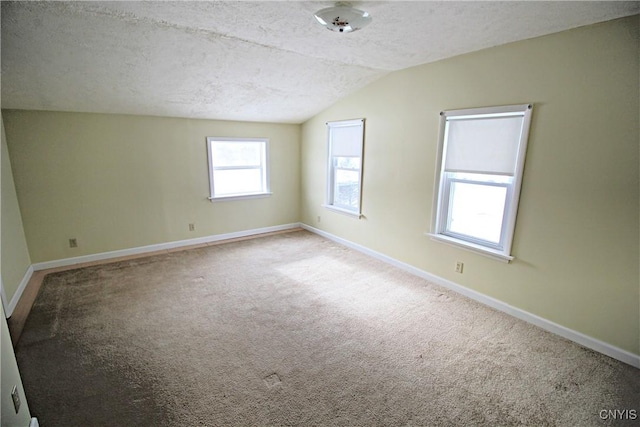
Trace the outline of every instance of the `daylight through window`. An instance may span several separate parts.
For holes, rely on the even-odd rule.
[[[358,216],[361,212],[362,164],[364,128],[364,119],[328,122],[328,156],[327,207],[333,209]]]
[[[511,250],[532,110],[532,105],[507,106],[441,112],[438,166],[439,175],[436,184],[432,230],[431,237],[458,245],[507,261],[512,259]]]
[[[263,138],[249,139],[207,137],[209,160],[210,190],[210,199],[222,199],[227,198],[260,196],[269,194],[268,169],[268,140]]]

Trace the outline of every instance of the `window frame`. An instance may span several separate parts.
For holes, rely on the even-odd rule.
[[[207,147],[209,178],[209,195],[208,200],[213,201],[234,200],[267,197],[272,194],[270,187],[269,154],[269,138],[263,138],[220,137],[207,137]],[[259,165],[221,166],[214,166],[213,155],[213,146],[216,142],[239,143],[262,143],[261,161]],[[235,194],[215,195],[215,187],[214,172],[218,170],[246,170],[248,169],[255,169],[260,170],[261,181],[262,187],[261,191],[255,192],[239,193]]]
[[[476,180],[446,176],[443,178],[444,182],[442,195],[443,201],[440,214],[446,221],[442,222],[440,230],[441,234],[452,238],[461,240],[498,250],[504,247],[505,243],[507,222],[504,219],[510,211],[511,199],[511,193],[513,190],[513,185],[508,183],[502,183],[484,180]],[[500,238],[497,243],[481,238],[468,235],[450,230],[451,217],[445,214],[451,209],[451,183],[465,183],[474,185],[505,188],[505,204],[503,210],[503,219],[501,227]]]
[[[531,120],[533,104],[520,104],[503,106],[444,111],[440,113],[440,123],[436,165],[433,208],[431,224],[431,232],[427,233],[432,239],[478,253],[507,263],[514,259],[511,253],[516,222]],[[493,182],[485,179],[457,178],[455,174],[445,170],[447,150],[448,126],[448,120],[470,120],[486,118],[518,117],[522,117],[522,125],[517,143],[517,151],[511,183]],[[505,203],[499,243],[495,243],[476,237],[450,231],[451,213],[451,182],[466,182],[477,185],[506,187]],[[488,176],[493,174],[475,172],[479,177],[483,175]]]
[[[365,118],[326,122],[327,128],[327,171],[326,194],[326,202],[323,206],[331,210],[358,218],[362,218],[362,201],[364,150],[364,132]],[[338,170],[358,171],[358,202],[356,210],[347,206],[336,204],[335,198],[337,182],[336,175]],[[337,128],[343,128],[346,127],[358,127],[361,132],[357,141],[359,156],[334,156],[334,139],[333,130]],[[358,169],[352,168],[337,167],[336,162],[338,157],[347,157],[359,159],[360,164]]]

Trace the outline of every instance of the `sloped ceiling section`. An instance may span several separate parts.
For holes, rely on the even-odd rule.
[[[306,1],[254,2],[248,1],[178,2],[8,2],[2,1],[2,108],[133,114],[214,119],[298,123],[303,122],[340,99],[390,72],[493,46],[639,13],[640,2],[422,2],[372,1],[354,2],[354,6],[369,11],[373,17],[372,24],[359,32],[340,34],[328,31],[314,21],[313,12],[334,3]]]

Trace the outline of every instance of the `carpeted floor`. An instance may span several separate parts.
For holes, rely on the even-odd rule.
[[[620,425],[620,421],[600,420],[600,410],[635,410],[640,418],[640,370],[584,348],[311,233],[301,231],[53,274],[46,278],[18,344],[17,356],[31,410],[43,427],[101,426],[237,426],[288,425],[311,426],[423,426],[520,425],[545,426]]]

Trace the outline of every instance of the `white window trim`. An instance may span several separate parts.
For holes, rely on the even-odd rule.
[[[361,213],[350,210],[345,209],[332,205],[323,204],[322,206],[328,209],[336,212],[342,214],[357,218],[359,219],[363,217],[363,214]]]
[[[459,240],[455,238],[440,234],[426,233],[424,234],[428,236],[433,240],[475,253],[500,261],[508,263],[516,258],[512,256],[503,254],[503,251],[493,250],[487,247],[469,242]]]
[[[270,192],[265,192],[263,193],[257,193],[238,195],[210,197],[207,198],[212,202],[218,202],[234,200],[253,199],[270,197],[274,193]]]
[[[511,253],[523,174],[526,153],[533,105],[529,104],[444,111],[440,113],[440,122],[438,146],[436,158],[436,169],[434,199],[431,223],[431,232],[425,234],[430,236],[433,240],[451,245],[483,255],[504,262],[511,262],[514,258]],[[515,167],[513,184],[510,186],[511,192],[508,191],[504,209],[509,213],[503,223],[502,239],[499,245],[492,247],[469,240],[455,237],[441,233],[446,222],[444,202],[449,198],[444,192],[445,183],[443,177],[446,122],[448,117],[465,118],[473,118],[477,116],[488,117],[497,117],[523,114],[523,121]]]
[[[326,203],[321,206],[330,210],[360,219],[362,216],[362,193],[363,183],[364,127],[365,118],[358,119],[337,121],[330,121],[326,122],[327,128],[327,154],[328,152],[327,162]],[[358,209],[354,210],[348,209],[341,206],[337,206],[332,203],[334,199],[334,176],[333,172],[334,168],[332,160],[332,128],[343,127],[349,127],[352,126],[360,126],[362,130],[362,138],[359,142],[360,146],[359,191]]]
[[[209,185],[210,193],[208,198],[211,202],[237,200],[260,198],[268,197],[273,194],[270,190],[270,185],[269,154],[270,150],[268,138],[249,138],[227,137],[207,137],[207,150],[208,158],[209,180]],[[214,196],[214,169],[212,162],[212,144],[215,142],[261,142],[265,144],[264,167],[260,169],[264,169],[265,191],[254,193],[246,193],[235,195]],[[247,167],[231,167],[228,169],[242,169]]]

